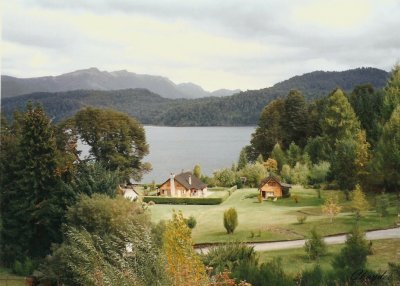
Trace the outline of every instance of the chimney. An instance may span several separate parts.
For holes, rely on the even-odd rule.
[[[174,198],[175,194],[175,186],[174,179],[175,175],[172,173],[171,172],[170,179],[170,188],[171,196],[173,196]]]
[[[192,185],[191,175],[189,175],[188,179],[189,185]]]

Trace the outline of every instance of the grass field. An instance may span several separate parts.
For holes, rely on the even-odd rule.
[[[292,198],[282,199],[275,202],[269,201],[259,204],[256,197],[257,189],[240,189],[233,193],[226,201],[219,205],[208,206],[190,205],[156,205],[149,207],[153,222],[170,219],[173,210],[180,211],[187,217],[192,215],[197,219],[197,224],[192,234],[195,243],[208,243],[223,242],[232,240],[245,241],[267,241],[300,239],[306,237],[312,228],[316,227],[317,231],[324,236],[348,232],[352,227],[355,221],[354,215],[349,210],[349,203],[345,201],[341,192],[335,191],[321,191],[322,199],[318,199],[316,190],[295,186],[290,193],[298,197],[298,204]],[[397,218],[395,207],[389,207],[390,215],[381,219],[375,211],[365,212],[359,224],[362,230],[382,229],[396,226]],[[323,198],[333,192],[338,195],[344,211],[335,218],[333,224],[321,211],[321,204],[323,204]],[[235,207],[238,213],[239,224],[233,235],[227,235],[223,226],[223,211],[231,207]],[[296,217],[300,215],[308,215],[305,224],[299,224]]]
[[[261,263],[270,261],[274,258],[281,258],[286,272],[293,275],[307,269],[312,269],[316,264],[316,262],[310,261],[306,253],[302,247],[298,249],[293,249],[261,252],[259,252],[259,262]],[[373,255],[368,256],[367,265],[368,268],[381,272],[387,270],[388,262],[398,262],[400,259],[400,243],[398,239],[388,239],[384,240],[379,240],[373,241]],[[331,263],[334,256],[339,253],[344,244],[339,245],[328,245],[328,254],[320,258],[320,265],[323,270],[332,270]]]
[[[9,270],[5,269],[0,267],[0,286],[24,286],[26,285],[25,281],[25,277],[17,276],[13,274],[11,274]]]

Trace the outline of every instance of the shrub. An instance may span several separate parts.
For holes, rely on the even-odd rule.
[[[238,224],[238,219],[237,212],[235,208],[230,208],[224,212],[223,220],[224,226],[227,231],[228,235],[229,234],[233,233]]]
[[[295,203],[298,203],[299,201],[299,199],[297,195],[293,195],[292,198]]]
[[[196,218],[194,216],[190,216],[186,221],[187,226],[191,229],[194,229],[197,223]]]
[[[14,264],[12,269],[15,274],[22,276],[28,276],[32,274],[35,268],[36,268],[34,263],[29,257],[25,257],[25,259],[21,262],[17,260]]]
[[[306,215],[298,215],[297,218],[298,223],[301,224],[302,224],[306,221],[307,217]]]
[[[321,236],[317,233],[315,228],[314,228],[310,231],[311,236],[305,243],[305,250],[307,253],[310,259],[314,260],[318,260],[320,256],[325,255],[326,253],[326,244]]]

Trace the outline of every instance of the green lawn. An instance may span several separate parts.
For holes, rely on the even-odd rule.
[[[22,286],[26,285],[25,282],[25,277],[17,276],[13,274],[11,274],[9,270],[5,269],[0,267],[0,285],[3,286]]]
[[[248,241],[266,241],[299,239],[306,237],[312,228],[316,227],[318,232],[325,236],[340,233],[347,233],[352,227],[355,220],[353,215],[348,209],[348,202],[345,201],[341,192],[336,191],[344,211],[335,218],[333,224],[321,211],[321,206],[323,199],[318,199],[316,190],[296,186],[291,190],[292,196],[296,195],[298,199],[298,204],[292,198],[282,199],[275,202],[269,201],[260,204],[255,196],[257,193],[257,189],[240,189],[234,192],[226,201],[219,205],[206,206],[194,205],[160,205],[149,206],[153,222],[170,219],[173,210],[181,210],[186,217],[192,215],[197,219],[197,224],[192,234],[195,243],[206,243],[223,242],[231,240]],[[393,205],[390,209],[390,216],[380,219],[375,211],[365,212],[359,226],[364,230],[388,228],[396,225],[395,207]],[[238,213],[239,224],[233,235],[227,235],[222,223],[223,211],[231,207],[235,207]],[[305,224],[298,224],[297,215],[308,215]],[[321,191],[323,198],[333,191]]]
[[[310,261],[306,253],[302,247],[298,249],[294,249],[282,250],[259,252],[259,262],[261,263],[270,261],[274,258],[280,257],[287,273],[293,275],[307,269],[312,269],[316,264],[316,262]],[[373,255],[368,256],[367,265],[368,268],[381,272],[387,270],[388,262],[398,262],[400,259],[400,241],[397,239],[388,239],[384,240],[377,240],[373,241]],[[332,270],[331,263],[333,258],[340,250],[345,245],[341,244],[342,245],[328,245],[328,254],[320,258],[320,265],[323,270]]]

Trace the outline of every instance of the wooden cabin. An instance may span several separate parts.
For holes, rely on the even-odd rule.
[[[170,178],[160,185],[158,189],[157,195],[161,196],[184,197],[205,197],[207,194],[207,185],[203,183],[200,179],[195,176],[190,172],[184,172],[177,175],[171,174]]]
[[[263,199],[265,200],[269,198],[273,198],[289,197],[290,195],[290,188],[293,187],[289,184],[283,183],[277,178],[273,176],[269,176],[262,181],[259,187],[259,191]]]

